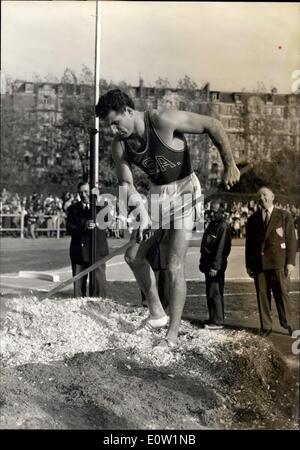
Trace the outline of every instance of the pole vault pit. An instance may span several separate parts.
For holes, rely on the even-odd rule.
[[[40,302],[34,297],[24,297],[16,299],[12,298],[2,301],[1,328],[1,364],[2,368],[1,389],[1,428],[46,429],[250,429],[292,429],[297,427],[297,380],[282,356],[267,340],[244,331],[222,330],[212,333],[208,330],[198,328],[187,321],[183,320],[177,348],[171,350],[157,344],[165,334],[165,330],[157,330],[153,333],[134,333],[148,313],[144,309],[117,303],[109,299],[53,299]]]

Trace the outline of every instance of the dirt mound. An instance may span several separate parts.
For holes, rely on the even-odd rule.
[[[1,299],[1,428],[54,429],[190,429],[213,428],[296,428],[295,393],[295,382],[283,359],[268,341],[243,331],[222,330],[213,332],[201,329],[187,321],[182,322],[178,348],[172,350],[156,345],[165,334],[165,330],[139,334],[135,331],[148,314],[144,309],[118,304],[108,299],[83,299],[47,300],[41,303],[35,298]]]

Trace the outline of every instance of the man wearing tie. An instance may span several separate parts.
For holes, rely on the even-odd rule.
[[[67,213],[66,227],[68,232],[71,236],[70,255],[73,277],[91,265],[90,256],[90,246],[91,230],[96,227],[95,223],[91,220],[91,215],[89,207],[89,199],[90,191],[88,182],[81,181],[77,187],[80,200],[69,207]],[[96,289],[96,295],[105,298],[107,293],[106,288],[106,283],[105,264],[99,266],[95,269]],[[106,231],[96,228],[96,261],[108,254],[108,248],[106,236]],[[87,275],[74,282],[74,297],[86,297]]]
[[[295,230],[292,217],[287,211],[280,209],[274,207],[274,194],[269,187],[263,186],[258,190],[258,201],[260,209],[249,218],[246,227],[246,265],[247,271],[250,277],[254,278],[257,296],[261,327],[262,335],[267,336],[271,333],[272,329],[271,308],[271,293],[273,293],[281,326],[288,330],[289,335],[292,335],[293,329],[293,324],[291,308],[289,296],[289,279],[294,268],[297,248]]]

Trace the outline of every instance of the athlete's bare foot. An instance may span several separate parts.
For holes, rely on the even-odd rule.
[[[155,349],[157,347],[169,349],[173,349],[177,347],[177,343],[170,340],[166,338],[163,338],[154,344]]]
[[[145,331],[149,331],[151,332],[155,329],[161,328],[166,326],[168,322],[168,317],[169,316],[165,315],[163,317],[157,318],[149,317],[142,321],[141,325],[139,327],[136,331],[138,334]]]

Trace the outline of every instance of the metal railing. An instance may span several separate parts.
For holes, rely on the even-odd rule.
[[[26,234],[30,234],[29,229],[28,231],[28,226],[25,226],[25,216],[28,214],[23,211],[18,214],[6,214],[0,213],[0,231],[1,235],[4,233],[9,233],[11,232],[16,233],[20,233],[20,238],[23,239]],[[66,228],[61,227],[61,219],[66,217],[59,212],[54,215],[48,215],[46,214],[37,216],[37,221],[44,220],[51,218],[53,221],[53,225],[55,225],[50,228],[46,227],[34,227],[34,232],[43,233],[55,233],[58,240],[61,236],[61,232],[66,232]],[[19,226],[14,227],[8,226],[3,226],[3,218],[11,218],[11,222],[16,217],[20,222]]]

